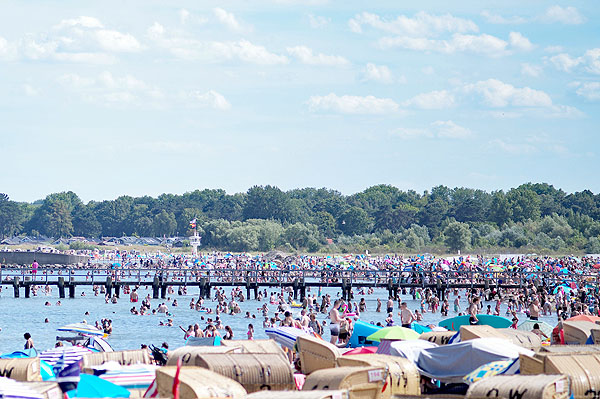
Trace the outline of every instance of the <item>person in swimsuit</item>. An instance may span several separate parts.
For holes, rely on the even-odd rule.
[[[329,313],[330,323],[330,329],[331,337],[330,342],[335,345],[338,339],[340,330],[340,324],[341,319],[338,308],[340,305],[340,300],[336,300],[334,303],[332,308]]]

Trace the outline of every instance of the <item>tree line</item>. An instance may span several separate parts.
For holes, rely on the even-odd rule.
[[[600,196],[586,190],[569,194],[546,183],[527,183],[506,192],[437,186],[421,194],[412,190],[404,191],[389,185],[376,185],[358,193],[346,196],[337,191],[324,188],[306,188],[283,191],[273,186],[254,186],[244,193],[228,194],[222,189],[197,190],[180,195],[162,194],[156,198],[148,196],[139,197],[121,196],[114,200],[83,202],[73,191],[56,193],[33,203],[11,201],[7,194],[0,194],[0,236],[29,235],[43,235],[56,238],[73,236],[96,237],[191,235],[189,222],[196,218],[198,230],[206,247],[234,251],[266,251],[274,249],[320,251],[410,251],[479,250],[503,248],[600,253]]]

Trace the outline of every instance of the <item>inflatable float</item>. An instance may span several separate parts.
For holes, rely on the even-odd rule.
[[[487,315],[481,314],[476,316],[479,321],[476,325],[487,325],[496,328],[509,328],[512,324],[511,320],[504,317],[492,315]],[[445,328],[450,331],[459,331],[461,326],[466,325],[470,325],[469,321],[470,317],[469,315],[465,315],[459,316],[440,321],[438,325]]]

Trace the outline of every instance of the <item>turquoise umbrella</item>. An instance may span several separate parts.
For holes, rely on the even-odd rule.
[[[40,360],[40,370],[43,382],[44,381],[55,381],[56,379],[53,369],[53,368],[50,364],[43,360]]]
[[[130,392],[126,389],[111,382],[102,379],[96,376],[88,374],[81,374],[77,389],[66,392],[69,398],[129,398]]]

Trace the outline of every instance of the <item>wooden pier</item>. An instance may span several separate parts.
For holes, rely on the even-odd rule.
[[[446,298],[447,291],[457,288],[481,289],[492,290],[522,288],[530,284],[552,288],[556,285],[575,281],[572,276],[552,273],[509,271],[500,272],[474,271],[401,271],[392,269],[388,270],[345,270],[339,269],[305,270],[220,269],[166,268],[119,268],[105,267],[97,268],[41,267],[34,273],[31,268],[0,268],[0,284],[13,288],[14,297],[19,298],[23,288],[25,298],[30,298],[32,286],[42,286],[49,285],[58,287],[59,298],[75,298],[76,288],[84,286],[104,286],[107,295],[119,297],[123,286],[151,286],[153,299],[166,298],[169,287],[199,287],[199,297],[210,297],[212,287],[246,287],[248,299],[252,293],[257,297],[259,289],[291,287],[294,299],[304,299],[307,287],[335,287],[340,289],[343,298],[347,299],[351,298],[353,288],[386,288],[390,297],[397,299],[402,290],[413,288],[430,288],[442,299]],[[583,275],[578,274],[577,278],[598,283],[598,275]]]

